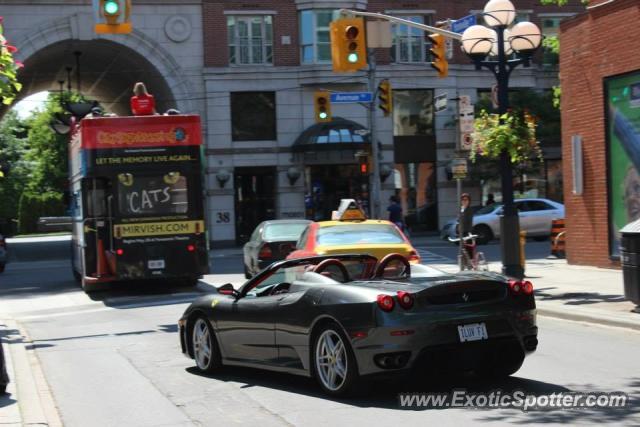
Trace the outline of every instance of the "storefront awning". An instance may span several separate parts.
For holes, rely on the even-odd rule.
[[[295,141],[292,147],[293,153],[299,153],[315,151],[336,150],[351,150],[365,148],[370,142],[369,131],[363,126],[353,121],[338,117],[333,117],[332,122],[320,123],[311,126],[301,133]]]

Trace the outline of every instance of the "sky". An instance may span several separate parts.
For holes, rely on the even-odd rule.
[[[42,109],[48,96],[48,92],[44,91],[31,95],[27,97],[15,104],[13,108],[18,114],[20,118],[24,119],[30,116],[34,111],[38,109]]]

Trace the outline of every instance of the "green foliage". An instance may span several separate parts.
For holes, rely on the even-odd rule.
[[[474,163],[477,155],[494,159],[499,158],[502,152],[506,151],[512,163],[523,163],[536,156],[542,162],[542,152],[537,141],[535,129],[536,127],[535,118],[525,110],[521,111],[511,111],[501,115],[489,114],[486,110],[482,110],[479,117],[475,121],[475,131],[473,137],[473,143],[470,153],[470,158]]]
[[[555,100],[552,91],[546,91],[540,92],[529,89],[518,89],[509,92],[509,105],[515,110],[526,110],[532,114],[536,119],[536,135],[542,146],[560,145],[561,124],[560,111],[554,107]],[[493,113],[492,104],[488,96],[479,99],[476,103],[476,113],[479,114],[483,109]]]
[[[24,125],[19,119],[14,111],[9,111],[0,123],[0,160],[5,162],[11,167],[10,172],[0,179],[0,224],[4,220],[9,220],[17,218],[18,204],[20,197],[28,179],[30,165],[24,161],[24,157],[26,150],[26,137],[27,131]],[[7,234],[7,229],[3,231]]]
[[[0,99],[4,105],[10,105],[15,98],[16,93],[20,91],[22,86],[17,80],[17,70],[22,67],[22,63],[13,59],[13,54],[18,51],[14,46],[10,45],[3,36],[2,17],[0,17]]]
[[[26,189],[32,193],[49,192],[56,192],[61,193],[66,189],[68,170],[68,136],[55,133],[50,126],[55,117],[55,113],[63,113],[60,96],[61,95],[50,93],[44,108],[25,121],[29,129],[28,135],[29,141],[29,150],[26,155],[26,160],[32,164],[31,174]]]
[[[21,196],[19,203],[19,211],[18,222],[19,232],[23,234],[33,233],[37,231],[37,222],[40,217],[47,216],[60,216],[64,214],[64,206],[62,194],[52,192],[48,192],[37,194],[24,192]]]

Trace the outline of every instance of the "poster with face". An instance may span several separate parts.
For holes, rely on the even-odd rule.
[[[608,149],[609,193],[609,227],[610,255],[619,257],[620,235],[619,229],[640,217],[640,71],[606,79],[605,83],[608,125],[607,132]]]

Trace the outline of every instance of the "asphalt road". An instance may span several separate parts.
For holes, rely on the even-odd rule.
[[[200,375],[193,369],[194,363],[180,354],[176,322],[188,303],[199,291],[192,288],[146,287],[133,290],[121,287],[89,298],[74,284],[66,260],[10,264],[0,279],[0,312],[18,319],[30,336],[65,426],[103,426],[262,425],[375,425],[408,424],[459,425],[592,424],[639,425],[640,415],[636,403],[640,395],[640,376],[637,372],[637,356],[640,351],[640,333],[540,317],[540,348],[515,376],[504,381],[482,381],[471,378],[448,379],[437,383],[432,378],[405,378],[371,385],[358,397],[348,400],[327,399],[310,379],[249,369],[228,368],[210,377]],[[631,406],[625,408],[560,410],[523,412],[517,409],[404,409],[399,406],[397,393],[447,391],[465,389],[475,392],[522,390],[527,393],[544,394],[572,391],[624,391],[632,397]],[[213,257],[215,273],[238,273],[240,256],[232,255]],[[436,249],[432,243],[429,252],[445,257],[451,248]],[[238,274],[220,275],[221,280],[241,280]]]

